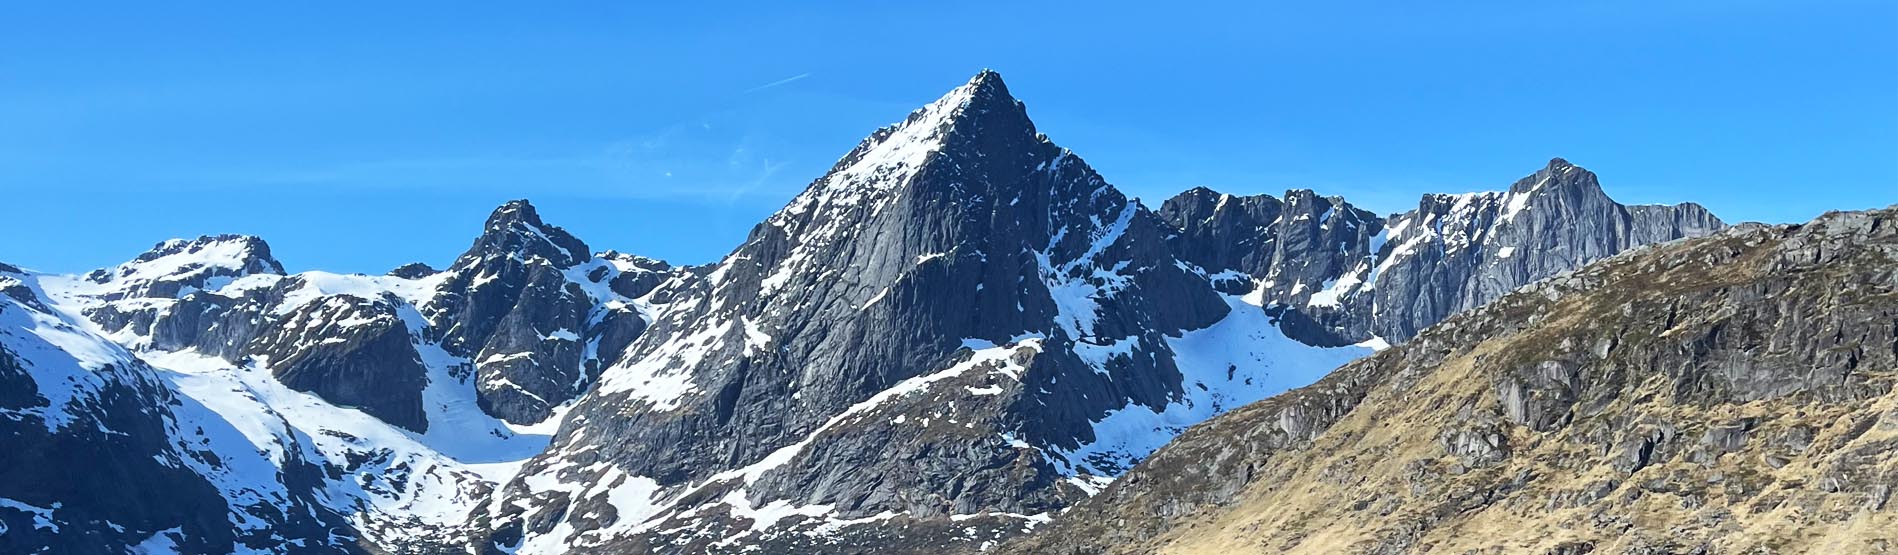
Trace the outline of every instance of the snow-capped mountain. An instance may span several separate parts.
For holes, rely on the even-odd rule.
[[[78,414],[92,399],[132,397],[111,391],[112,375],[144,388],[131,411],[170,430],[146,438],[214,454],[191,468],[223,493],[215,526],[166,532],[182,545],[209,546],[239,533],[236,551],[404,551],[452,545],[468,512],[525,459],[545,448],[555,407],[584,391],[600,364],[645,329],[641,296],[674,270],[661,262],[610,252],[592,256],[580,242],[542,221],[524,200],[500,207],[474,245],[446,272],[408,266],[396,275],[285,274],[262,239],[226,236],[169,241],[118,267],[77,277],[14,272],[16,311],[39,319],[6,328],[15,335],[53,325],[70,338],[76,363],[51,355],[21,358],[31,380],[17,383],[16,394],[29,394],[55,376],[34,370],[75,365],[99,375],[106,385],[59,397],[41,412]],[[150,539],[163,527],[124,532]],[[23,539],[22,547],[62,545]],[[46,349],[7,347],[14,352],[41,353]],[[74,476],[74,488],[94,478]],[[33,496],[0,495],[24,503]],[[116,434],[115,423],[98,428]]]
[[[1175,257],[1166,242],[1170,227],[1150,210],[1113,189],[1080,158],[1041,137],[997,74],[985,72],[899,123],[877,131],[779,212],[756,227],[747,241],[708,273],[682,281],[680,299],[657,311],[654,325],[576,406],[547,452],[531,461],[476,519],[494,549],[544,553],[571,550],[702,552],[762,546],[772,551],[961,546],[970,549],[1031,525],[1083,497],[1183,428],[1218,411],[1310,379],[1370,349],[1308,347],[1284,339],[1255,305],[1217,291],[1200,271]]]
[[[138,460],[98,473],[61,474],[39,469],[0,481],[0,522],[10,530],[63,531],[0,535],[0,550],[125,550],[140,543],[194,552],[704,553],[974,552],[1033,527],[1092,495],[1193,424],[1293,387],[1518,286],[1639,245],[1708,233],[1722,224],[1697,206],[1627,207],[1606,199],[1591,173],[1558,160],[1503,193],[1425,196],[1418,210],[1385,218],[1308,190],[1240,198],[1195,188],[1152,209],[1120,193],[1078,156],[1043,137],[997,74],[986,71],[900,122],[874,132],[716,264],[693,268],[589,247],[518,200],[497,208],[469,249],[444,271],[411,263],[381,276],[285,272],[261,239],[233,235],[168,241],[120,266],[74,277],[0,268],[0,401],[20,446],[9,468],[44,469],[77,452]],[[147,504],[101,480],[169,480],[182,494]]]

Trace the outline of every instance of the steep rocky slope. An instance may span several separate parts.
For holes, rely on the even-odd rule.
[[[1635,250],[1528,287],[1428,329],[1408,343],[1341,368],[1317,383],[1228,413],[1186,432],[1105,491],[1000,551],[1009,553],[1875,553],[1898,549],[1890,495],[1898,476],[1898,394],[1898,207],[1868,212],[1832,213],[1803,226],[1740,226],[1709,237]]]

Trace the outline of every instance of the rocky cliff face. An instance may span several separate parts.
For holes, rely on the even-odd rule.
[[[1703,238],[1635,250],[1511,293],[1475,311],[1450,318],[1403,345],[1342,368],[1315,384],[1226,414],[1189,431],[1102,493],[1000,551],[1012,553],[1405,553],[1417,552],[1630,553],[1880,552],[1894,547],[1889,495],[1898,470],[1889,454],[1898,348],[1898,207],[1870,212],[1832,213],[1804,226],[1741,226]]]
[[[1425,195],[1415,210],[1380,219],[1336,197],[1319,197],[1307,190],[1287,191],[1284,201],[1265,195],[1237,197],[1199,188],[1167,200],[1160,212],[1178,231],[1172,241],[1188,260],[1211,272],[1226,272],[1228,290],[1254,289],[1287,334],[1313,345],[1345,345],[1368,341],[1398,343],[1450,315],[1479,306],[1525,284],[1637,246],[1705,235],[1724,226],[1698,204],[1623,206],[1606,197],[1593,173],[1558,158],[1503,192]]]
[[[1415,210],[1390,218],[1389,249],[1378,267],[1371,329],[1374,334],[1393,339],[1407,338],[1450,315],[1479,306],[1525,284],[1637,246],[1705,235],[1721,228],[1723,223],[1699,206],[1691,203],[1669,206],[1623,206],[1603,194],[1595,174],[1557,158],[1541,170],[1516,182],[1506,192],[1426,196]]]
[[[1178,229],[1171,241],[1187,260],[1213,275],[1224,291],[1250,295],[1268,308],[1286,334],[1309,345],[1340,346],[1368,341],[1372,337],[1363,331],[1372,311],[1373,296],[1359,293],[1370,288],[1384,236],[1384,219],[1352,206],[1341,197],[1321,197],[1308,190],[1288,191],[1283,200],[1266,195],[1236,197],[1197,187],[1166,201],[1159,213]]]
[[[582,338],[594,300],[581,285],[588,277],[568,275],[584,263],[593,262],[586,245],[559,228],[544,224],[530,204],[515,200],[494,211],[476,242],[448,269],[438,295],[425,307],[431,322],[431,334],[449,353],[474,360],[478,395],[484,409],[508,421],[522,424],[544,421],[555,407],[578,395],[588,380],[582,361],[586,349]]]
[[[410,341],[408,330],[392,303],[342,294],[308,302],[278,319],[248,346],[249,353],[261,357],[276,379],[291,389],[310,392],[336,405],[356,408],[385,422],[417,432],[426,432],[428,425],[422,393],[427,384],[427,371]]]

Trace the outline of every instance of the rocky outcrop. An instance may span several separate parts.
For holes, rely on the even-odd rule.
[[[1006,553],[1397,553],[1417,552],[1630,553],[1876,552],[1897,542],[1886,498],[1898,474],[1882,424],[1898,399],[1898,207],[1868,212],[1831,213],[1803,226],[1741,226],[1698,239],[1633,250],[1535,284],[1425,330],[1412,341],[1344,367],[1311,386],[1231,412],[1192,429],[1100,494],[1000,551]]]
[[[616,253],[593,257],[585,244],[559,228],[544,223],[532,205],[523,200],[506,203],[492,214],[472,246],[446,272],[434,298],[423,309],[430,322],[429,339],[440,343],[449,353],[472,360],[480,402],[484,411],[511,422],[525,424],[543,421],[560,405],[581,394],[601,367],[643,331],[646,321],[633,300],[649,291],[673,269],[662,262]]]
[[[411,280],[420,279],[436,274],[439,271],[425,263],[417,262],[412,262],[390,270],[387,275]]]
[[[410,339],[409,331],[392,303],[339,294],[307,303],[280,318],[250,343],[246,353],[257,358],[287,387],[316,394],[336,406],[356,408],[387,423],[423,433],[429,427],[422,402],[422,389],[427,386],[426,371]]]

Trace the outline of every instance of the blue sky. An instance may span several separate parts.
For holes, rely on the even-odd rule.
[[[573,2],[556,6],[493,2],[238,5],[18,3],[0,10],[0,260],[48,271],[74,272],[117,263],[168,237],[230,232],[263,235],[288,268],[378,273],[410,260],[443,266],[471,242],[488,210],[522,196],[598,250],[610,248],[689,263],[715,261],[863,137],[989,67],[1000,71],[1046,134],[1085,157],[1114,184],[1152,204],[1193,185],[1246,194],[1309,187],[1384,213],[1407,209],[1421,193],[1500,189],[1558,155],[1597,171],[1610,195],[1624,202],[1700,201],[1728,220],[1801,221],[1833,208],[1869,208],[1898,202],[1898,3],[1887,1],[1740,2],[1591,2],[1584,6],[1498,2],[1430,4],[1204,2],[1185,5],[973,2],[933,6],[837,2],[819,10],[779,3],[660,6]]]

